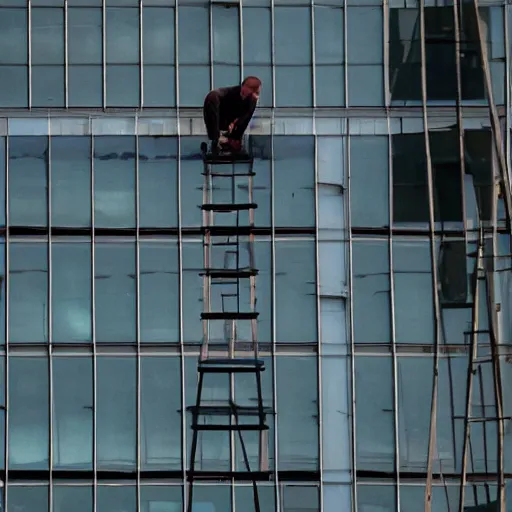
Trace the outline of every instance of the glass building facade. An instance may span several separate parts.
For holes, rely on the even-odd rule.
[[[195,401],[198,356],[203,335],[200,318],[203,309],[202,169],[199,147],[205,136],[201,110],[203,98],[212,87],[236,84],[244,76],[255,74],[264,81],[259,107],[248,131],[254,153],[254,185],[259,345],[267,368],[263,380],[264,403],[272,409],[269,460],[272,478],[258,483],[261,512],[434,512],[512,510],[512,409],[511,104],[511,6],[501,1],[361,0],[0,0],[0,345],[0,443],[1,509],[10,512],[180,512],[186,509],[191,431],[186,408]],[[255,512],[250,481],[213,479],[194,483],[195,512]],[[224,435],[211,431],[200,446],[201,466],[216,472],[239,466],[240,455]],[[247,401],[253,400],[251,384],[241,378],[233,385]],[[220,397],[230,385],[227,380],[217,379],[206,392]],[[247,449],[254,458],[256,439]]]

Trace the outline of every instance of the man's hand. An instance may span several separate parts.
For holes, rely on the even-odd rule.
[[[239,140],[233,139],[229,139],[228,142],[228,144],[230,148],[232,151],[237,152],[241,150],[241,141]]]

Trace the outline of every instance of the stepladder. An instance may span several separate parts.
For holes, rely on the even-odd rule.
[[[269,417],[273,409],[264,403],[262,379],[266,367],[264,358],[260,357],[257,333],[258,320],[256,282],[259,273],[255,256],[255,217],[253,156],[245,147],[235,154],[210,154],[204,142],[201,147],[203,163],[202,226],[203,245],[202,294],[203,310],[201,314],[202,338],[197,368],[197,390],[194,404],[186,407],[191,416],[191,442],[189,458],[187,512],[196,512],[194,497],[194,484],[198,481],[234,482],[239,479],[252,482],[254,504],[246,510],[261,511],[257,482],[270,479],[269,456]],[[222,433],[230,447],[230,461],[220,467],[203,458],[202,445],[215,440],[207,436],[212,433]],[[221,383],[222,392],[212,395],[208,382]],[[248,400],[247,387],[250,383],[251,389]]]

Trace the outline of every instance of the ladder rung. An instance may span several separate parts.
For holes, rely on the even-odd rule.
[[[223,424],[192,424],[192,429],[196,430],[205,431],[262,431],[269,430],[269,425],[251,424],[241,424],[237,425]]]
[[[219,279],[229,278],[233,279],[242,278],[249,278],[258,274],[258,270],[256,269],[206,269],[205,273],[201,273],[201,275],[208,276],[212,278]]]
[[[203,320],[251,320],[255,319],[259,316],[259,312],[205,312],[200,314]]]
[[[229,405],[204,405],[187,407],[188,411],[202,415],[229,416],[235,414],[241,416],[260,416],[261,414],[266,415],[272,413],[271,409],[267,407],[263,407],[260,412],[259,406],[242,406],[234,404],[234,407]]]
[[[469,302],[465,303],[459,302],[461,303],[453,302],[445,302],[441,304],[441,308],[446,309],[465,309],[473,307],[473,303]]]
[[[483,357],[477,358],[473,360],[473,363],[478,364],[488,363],[493,362],[493,360],[492,356],[488,356],[490,357]]]
[[[226,152],[220,151],[218,154],[214,155],[210,152],[205,154],[203,160],[207,164],[211,165],[228,164],[237,164],[242,163],[249,164],[253,162],[253,157],[244,151],[237,153]]]
[[[265,369],[264,361],[260,359],[248,358],[209,358],[198,362],[198,371],[212,373],[247,373],[251,372],[264,371]]]
[[[255,231],[255,226],[221,226],[209,225],[207,226],[203,226],[202,229],[203,234],[208,233],[212,236],[245,236],[250,234]],[[236,243],[232,244],[236,246]]]
[[[210,480],[212,479],[216,481],[223,480],[243,480],[241,481],[250,480],[265,481],[270,479],[273,474],[273,470],[259,471],[215,471],[201,470],[187,470],[187,477],[189,481],[198,480]]]
[[[220,203],[214,204],[208,203],[202,205],[201,209],[205,211],[224,212],[230,212],[248,210],[257,208],[257,203]]]
[[[226,173],[218,172],[206,172],[208,173],[203,172],[202,174],[206,176],[217,177],[227,178],[240,177],[253,177],[257,174],[256,173],[252,171],[248,171],[244,172],[238,172],[230,173],[224,172]],[[234,163],[232,162],[215,162],[218,163]],[[250,162],[245,162],[248,163]]]

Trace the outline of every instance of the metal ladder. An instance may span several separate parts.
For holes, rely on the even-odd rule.
[[[201,274],[203,279],[203,311],[201,318],[203,329],[203,339],[198,364],[198,385],[195,405],[187,407],[192,416],[192,438],[188,476],[188,512],[193,512],[193,489],[195,480],[234,481],[237,477],[252,481],[255,512],[260,512],[257,482],[269,479],[267,415],[271,413],[271,409],[264,407],[262,392],[262,373],[265,369],[264,361],[259,357],[257,336],[256,279],[259,271],[255,268],[254,245],[254,210],[258,207],[253,201],[253,157],[244,151],[236,155],[211,155],[203,142],[201,146],[204,167],[203,202],[201,206],[203,214],[203,226],[204,270]],[[196,468],[199,436],[204,431],[222,431],[230,433],[230,471],[213,471]],[[226,374],[229,378],[229,398],[225,400],[206,401],[203,396],[203,381],[211,374]],[[257,398],[257,405],[242,405],[237,402],[235,376],[242,373],[254,375]],[[259,432],[258,455],[258,469],[251,468],[243,432]],[[238,471],[234,453],[237,437],[240,445],[245,471]],[[243,307],[242,294],[249,287],[249,306]],[[219,201],[215,196],[223,191],[228,193],[225,201]],[[220,306],[213,303],[212,294],[220,295]],[[244,202],[239,197],[245,190],[249,198]],[[221,216],[232,222],[218,223]],[[247,259],[243,261],[243,248],[247,249]],[[242,214],[249,218],[246,222],[241,222]],[[249,329],[241,329],[243,324],[249,324]],[[242,341],[245,330],[247,340]],[[224,329],[214,328],[220,324]],[[216,338],[215,331],[222,334]]]

